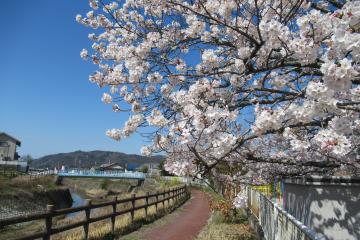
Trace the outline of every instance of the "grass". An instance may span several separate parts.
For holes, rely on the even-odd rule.
[[[78,194],[84,198],[89,198],[100,202],[105,200],[109,197],[116,195],[121,195],[128,194],[130,186],[134,186],[137,185],[137,180],[108,179],[108,180],[85,178],[64,178],[63,185],[74,190]],[[136,187],[132,192],[137,194],[141,193],[152,192],[160,191],[164,189],[180,185],[180,184],[173,185],[175,183],[169,184],[165,184],[157,180],[158,179],[147,178],[144,183],[140,186]]]
[[[157,179],[157,182],[158,180],[160,186],[162,189],[171,188],[182,184],[178,178],[176,177],[172,177],[170,181],[168,180]]]
[[[247,215],[245,209],[236,209],[232,208],[232,203],[210,189],[202,189],[204,192],[208,193],[211,198],[211,203],[212,213],[207,225],[204,227],[195,240],[255,240],[256,237],[253,231],[250,227],[247,220]]]
[[[11,193],[17,194],[18,190],[31,192],[35,192],[45,190],[55,189],[57,187],[56,186],[54,182],[53,176],[46,176],[36,177],[28,175],[18,175],[15,177],[7,177],[2,175],[0,178],[0,194],[13,194]]]
[[[195,240],[255,240],[256,238],[252,232],[252,230],[249,225],[245,224],[239,224],[217,223],[209,223],[205,229],[199,234]]]

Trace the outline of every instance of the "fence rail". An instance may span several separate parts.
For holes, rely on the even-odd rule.
[[[319,240],[326,239],[322,235],[317,233],[303,224],[285,211],[275,203],[274,203],[261,193],[253,189],[248,188],[247,192],[248,198],[248,206],[252,214],[258,219],[259,223],[262,228],[266,240],[288,239],[295,240]]]
[[[30,170],[28,171],[28,175],[35,176],[43,176],[52,175],[56,174],[54,170],[37,171],[36,171]]]
[[[57,174],[58,176],[63,177],[80,177],[101,178],[115,178],[134,179],[138,179],[142,180],[145,179],[145,174],[141,172],[131,172],[115,171],[111,171],[85,170],[71,169],[73,170],[59,171]]]
[[[149,207],[155,205],[157,212],[158,208],[158,204],[162,203],[163,207],[166,201],[175,200],[177,201],[189,194],[186,185],[185,186],[173,188],[165,191],[150,194],[149,191],[146,195],[138,196],[134,194],[129,198],[121,199],[114,198],[114,200],[102,203],[93,204],[88,200],[85,205],[77,207],[55,210],[53,205],[47,205],[47,211],[44,213],[40,213],[0,220],[0,228],[11,225],[37,220],[45,220],[45,231],[38,233],[20,237],[13,239],[14,240],[32,240],[40,238],[46,240],[50,240],[51,235],[55,234],[83,226],[85,239],[88,240],[89,224],[107,219],[111,219],[111,234],[115,234],[115,225],[116,217],[122,215],[129,213],[131,214],[131,222],[134,222],[135,211],[143,209],[145,210],[145,217],[147,217]],[[63,226],[55,227],[52,226],[53,218],[57,216],[73,213],[81,212],[85,211],[85,219],[72,223]],[[91,217],[91,210],[103,207],[112,207],[112,211],[104,215]],[[117,204],[131,203],[131,207],[125,209],[117,210]],[[137,200],[145,200],[145,204],[138,206],[134,205]],[[150,201],[148,200],[155,197],[155,201]],[[161,195],[162,199],[158,199]]]

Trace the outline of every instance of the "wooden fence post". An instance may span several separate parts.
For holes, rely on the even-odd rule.
[[[176,189],[177,188],[173,188],[172,193],[171,202],[173,205],[175,201]]]
[[[165,199],[164,201],[165,197],[165,191],[166,191],[164,188],[163,192],[162,196],[163,195],[162,201],[163,209],[165,209]]]
[[[149,192],[147,192],[146,195],[145,202],[146,200],[145,213],[145,218],[149,217],[148,216],[148,204],[149,196]]]
[[[156,210],[156,214],[158,211],[158,199],[159,191],[156,191],[156,205],[155,203]]]
[[[177,198],[176,194],[177,192],[177,188],[175,187],[173,191],[173,196],[172,200],[173,204],[176,202],[176,198]]]
[[[52,227],[52,214],[54,210],[54,205],[47,205],[47,206],[46,210],[48,214],[45,219],[45,224],[46,230],[45,228],[46,234],[43,238],[45,240],[50,240],[51,233]]]
[[[115,234],[115,224],[116,216],[115,216],[117,208],[117,201],[118,199],[116,195],[114,198],[114,200],[112,205],[113,211],[113,216],[111,217],[112,231],[111,229],[112,233],[112,236],[116,235]]]
[[[88,240],[89,226],[89,222],[91,210],[91,199],[85,199],[85,206],[87,206],[87,208],[85,210],[85,220],[86,222],[83,227],[84,231],[84,239],[87,240]]]
[[[169,195],[168,196],[169,192],[168,194],[168,189],[165,189],[166,194],[165,192],[165,198],[167,198]],[[166,202],[168,200],[164,201]],[[166,205],[167,204],[165,204],[165,205]]]
[[[170,197],[169,202],[170,200],[169,205],[173,202],[174,192],[174,188],[170,189]]]
[[[169,205],[173,203],[174,193],[174,189],[171,189],[170,195],[171,193],[170,197],[169,201],[170,201]]]
[[[132,224],[134,221],[134,217],[135,209],[134,211],[135,205],[135,200],[136,194],[132,194],[132,201],[131,199],[132,205],[131,216],[131,220]]]
[[[170,195],[171,193],[170,200],[169,198],[171,205],[173,203],[174,199],[174,188],[172,189],[171,190]]]
[[[170,200],[171,194],[171,190],[169,187],[168,192],[168,199],[167,202],[169,208],[170,205]]]

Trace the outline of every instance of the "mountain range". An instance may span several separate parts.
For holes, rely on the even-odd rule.
[[[33,168],[51,168],[65,166],[68,168],[90,168],[94,166],[98,166],[102,164],[109,163],[117,163],[123,167],[127,166],[128,167],[135,168],[145,163],[157,164],[166,157],[160,155],[148,157],[134,154],[128,154],[119,152],[103,151],[74,151],[76,152],[62,153],[54,154],[41,157],[32,161],[30,166]]]

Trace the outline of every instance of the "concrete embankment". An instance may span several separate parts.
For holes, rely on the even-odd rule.
[[[39,212],[45,211],[47,204],[51,204],[55,206],[56,209],[71,207],[73,201],[69,189],[65,188],[58,189],[44,190],[34,191],[18,190],[18,191],[6,194],[2,194],[0,198],[0,218],[6,218]]]
[[[49,203],[55,205],[55,208],[58,209],[64,208],[71,207],[73,200],[70,192],[69,189],[65,188],[67,189],[61,189],[51,190],[46,192],[46,195],[49,200]]]

